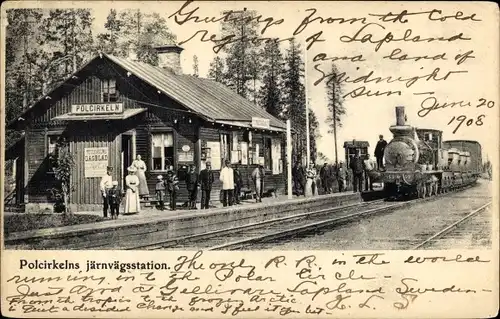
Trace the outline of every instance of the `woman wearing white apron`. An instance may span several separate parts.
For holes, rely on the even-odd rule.
[[[136,169],[135,167],[128,167],[129,176],[128,174],[125,179],[126,189],[126,194],[124,214],[140,213],[139,185],[139,178],[135,175]]]
[[[140,197],[149,196],[149,191],[145,174],[145,172],[147,169],[146,163],[142,160],[140,155],[137,155],[136,159],[132,164],[133,167],[137,170],[136,175],[138,177],[139,181],[139,195]]]
[[[306,197],[310,197],[315,195],[316,191],[316,179],[317,175],[316,170],[314,167],[314,164],[310,164],[307,169],[306,174],[306,180],[307,178],[305,193]]]

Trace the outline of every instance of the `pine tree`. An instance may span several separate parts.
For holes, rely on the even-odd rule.
[[[279,117],[283,110],[283,95],[282,97],[283,81],[282,76],[284,68],[284,60],[277,41],[268,41],[265,45],[261,52],[262,60],[262,66],[263,72],[262,85],[258,91],[259,105],[265,109],[269,113],[276,117]]]
[[[40,9],[11,9],[7,11],[8,25],[6,29],[6,44],[5,69],[6,73],[5,82],[5,120],[7,124],[14,119],[39,96],[37,84],[33,77],[37,71],[30,61],[30,55],[39,49],[36,40],[40,27],[43,11]],[[5,137],[5,148],[9,147],[21,137],[20,132],[7,130]]]
[[[342,118],[345,113],[345,109],[343,105],[344,100],[343,97],[343,88],[341,84],[334,80],[326,84],[329,115],[326,120],[326,122],[329,126],[329,130],[328,133],[333,134],[334,139],[335,157],[335,162],[337,166],[338,164],[337,134],[337,128],[342,127]],[[332,64],[331,74],[335,75],[339,73],[337,66],[333,63]]]
[[[258,55],[259,46],[245,39],[257,37],[259,24],[253,17],[257,15],[256,11],[245,10],[234,12],[231,16],[233,20],[221,22],[222,32],[222,37],[233,35],[238,40],[231,44],[224,47],[223,51],[226,55],[225,61],[226,69],[224,73],[224,82],[231,88],[240,95],[247,98],[252,93],[256,94],[255,90],[252,90],[253,84],[257,82],[259,78],[259,74],[258,70],[260,69]]]
[[[155,65],[158,63],[158,56],[155,48],[156,46],[175,43],[176,37],[170,30],[167,25],[166,20],[157,13],[147,14],[143,13],[140,9],[133,10],[129,9],[118,11],[112,9],[109,13],[105,25],[106,32],[102,33],[97,36],[99,49],[106,53],[128,58],[133,58],[139,61]]]
[[[215,80],[217,82],[221,83],[226,84],[225,77],[224,78],[225,71],[225,67],[223,59],[218,56],[216,56],[213,61],[209,64],[208,78]]]
[[[56,9],[50,11],[47,17],[45,17],[43,25],[43,34],[44,38],[41,42],[47,47],[48,51],[53,52],[53,59],[64,58],[60,61],[62,68],[62,72],[61,77],[65,77],[76,71],[81,64],[89,58],[92,53],[93,38],[91,30],[93,18],[89,9]],[[54,60],[50,63],[57,63]]]
[[[116,9],[111,9],[107,17],[107,20],[104,26],[107,32],[101,33],[97,35],[97,50],[110,54],[118,56],[123,56],[123,52],[121,52],[118,45],[121,32],[124,24],[122,20],[119,19]]]
[[[299,44],[296,43],[295,40],[291,40],[289,48],[286,50],[285,63],[285,71],[283,74],[284,90],[284,113],[283,111],[284,118],[290,119],[292,126],[296,131],[294,153],[293,155],[294,161],[302,161],[307,151],[307,146],[305,142],[307,138],[306,123],[306,104],[305,87],[303,82],[304,74],[304,63],[302,59],[302,52]],[[319,124],[313,110],[309,108],[309,125],[310,147],[310,158],[313,162],[316,158],[316,142],[320,137],[318,129]]]
[[[305,133],[305,89],[302,83],[303,73],[303,64],[301,58],[300,46],[293,40],[291,40],[285,54],[285,70],[283,74],[283,98],[284,106],[283,117],[291,121],[291,125],[296,132],[293,150],[293,157],[294,161],[302,161],[305,155],[306,147],[305,142],[306,138]]]

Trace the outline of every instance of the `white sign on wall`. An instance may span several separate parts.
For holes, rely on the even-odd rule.
[[[84,158],[85,178],[100,177],[104,176],[106,174],[108,163],[108,147],[96,147],[92,148],[84,148]]]
[[[207,141],[207,145],[206,143],[207,148],[210,148],[210,158],[206,158],[211,162],[212,166],[212,170],[219,170],[221,167],[221,151],[220,153],[221,144],[218,142],[211,142]]]
[[[256,128],[260,128],[269,129],[270,127],[270,120],[268,119],[260,118],[256,117],[252,117],[252,127]]]
[[[71,105],[71,113],[79,115],[100,114],[110,114],[123,113],[124,109],[123,107],[123,103],[97,103],[93,104],[75,104]]]

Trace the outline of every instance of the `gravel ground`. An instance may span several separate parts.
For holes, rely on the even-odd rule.
[[[491,201],[492,187],[490,182],[481,180],[475,187],[440,198],[381,215],[374,216],[340,226],[330,228],[314,234],[309,234],[286,241],[264,243],[247,248],[254,250],[264,249],[283,250],[370,250],[411,249],[436,233],[464,217],[473,210]],[[421,249],[452,249],[475,248],[486,248],[491,246],[491,225],[492,211],[488,210],[462,224],[441,240],[432,242]]]

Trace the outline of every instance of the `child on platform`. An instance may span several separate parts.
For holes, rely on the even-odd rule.
[[[113,219],[117,219],[119,214],[119,208],[122,200],[123,194],[119,188],[118,187],[118,182],[113,180],[112,184],[112,188],[109,190],[107,195],[108,199],[108,203],[110,207],[111,213],[111,218]]]
[[[177,191],[179,190],[179,185],[178,187],[179,182],[177,177],[171,169],[167,173],[167,180],[166,182],[167,186],[167,190],[169,194],[170,198],[170,209],[172,210],[176,210]]]
[[[158,181],[157,181],[155,190],[158,204],[157,207],[160,210],[164,210],[165,208],[164,204],[165,196],[165,182],[162,175],[160,175],[156,178],[158,178]]]

